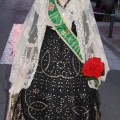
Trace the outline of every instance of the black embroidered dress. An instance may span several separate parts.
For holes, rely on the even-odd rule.
[[[43,42],[39,59],[39,64],[36,71],[35,75],[30,87],[26,89],[21,90],[16,102],[15,101],[13,116],[12,120],[99,120],[99,103],[98,98],[99,96],[97,91],[93,89],[89,88],[88,84],[80,74],[81,63],[80,62],[74,54],[68,47],[61,39],[55,31],[53,30],[48,26],[47,27],[45,35]]]

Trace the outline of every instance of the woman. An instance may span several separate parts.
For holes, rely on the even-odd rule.
[[[18,42],[16,45],[17,52],[14,61],[11,72],[10,81],[12,85],[9,91],[10,93],[9,107],[7,116],[7,120],[100,120],[100,113],[99,109],[100,105],[99,101],[98,86],[102,80],[104,81],[107,73],[109,69],[103,49],[102,45],[92,10],[91,5],[89,0],[36,0],[33,5],[28,15],[24,24],[22,32]],[[94,56],[100,58],[104,65],[104,76],[100,76],[97,80],[92,79],[87,81],[81,71],[83,64],[84,66],[85,61]]]

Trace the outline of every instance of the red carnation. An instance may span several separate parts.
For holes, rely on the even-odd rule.
[[[92,57],[94,58],[89,58],[85,63],[82,68],[82,74],[87,77],[90,77],[93,78],[91,77],[96,78],[98,79],[101,75],[104,70],[104,66],[100,59],[96,57]]]

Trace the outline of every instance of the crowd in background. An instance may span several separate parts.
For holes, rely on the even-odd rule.
[[[118,0],[91,0],[91,2],[95,2],[97,4],[94,6],[93,7],[94,12],[103,13],[108,14],[112,14],[112,13],[114,10],[116,3],[117,5]],[[103,16],[101,16],[95,15],[95,16],[97,20],[101,20]]]
[[[112,14],[112,9],[113,11],[115,4],[119,1],[117,0],[90,0],[96,2],[96,7],[95,5],[94,11],[106,13],[110,14],[111,12]]]

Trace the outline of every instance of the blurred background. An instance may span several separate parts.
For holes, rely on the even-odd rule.
[[[116,15],[116,21],[120,21],[119,16],[120,18],[119,14],[120,10],[120,0],[91,0],[93,7],[93,11],[99,13],[101,13],[101,15],[99,14],[100,15],[96,14],[95,13],[95,17],[97,21],[109,21],[110,20],[110,16],[104,15],[106,14],[110,14],[115,13]],[[102,13],[106,13],[104,14],[102,16]]]

